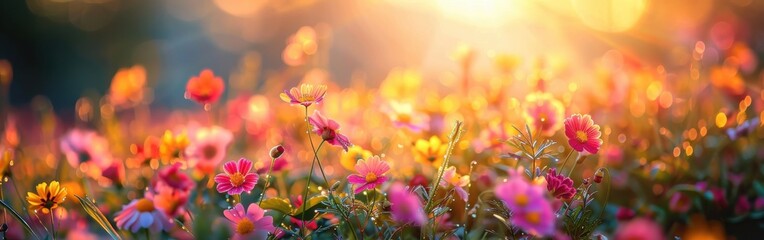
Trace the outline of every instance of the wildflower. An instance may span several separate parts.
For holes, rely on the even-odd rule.
[[[182,152],[183,153],[190,143],[188,136],[184,133],[176,134],[175,135],[169,130],[165,131],[161,139],[159,147],[159,154],[162,159],[166,161],[181,157]]]
[[[540,131],[543,136],[552,136],[556,131],[562,127],[561,119],[563,118],[564,110],[562,103],[557,100],[549,93],[538,92],[527,95],[526,99],[526,103],[524,112],[524,116],[527,122],[529,122],[531,127]]]
[[[187,191],[194,187],[194,183],[181,169],[182,163],[176,163],[168,167],[163,168],[158,171],[158,185],[162,185],[177,190],[183,191]]]
[[[379,185],[385,182],[388,178],[384,174],[390,169],[389,165],[378,156],[373,156],[365,160],[359,160],[355,166],[355,170],[356,170],[358,174],[351,175],[347,177],[348,181],[349,182],[355,185],[360,185],[355,191],[356,194],[360,193],[367,189],[373,189]]]
[[[66,134],[62,139],[60,143],[61,150],[66,156],[67,160],[72,167],[78,168],[80,164],[86,162],[101,168],[106,168],[110,166],[112,162],[112,158],[110,154],[107,140],[99,135],[94,131],[78,129],[73,129]]]
[[[191,99],[203,105],[214,103],[220,98],[225,89],[224,81],[219,77],[214,75],[213,71],[209,69],[205,69],[200,72],[199,76],[195,76],[189,79],[186,88],[186,96]]]
[[[316,104],[320,103],[323,100],[327,90],[327,86],[323,85],[301,84],[299,88],[295,87],[291,88],[290,90],[280,94],[280,98],[284,101],[291,104],[299,104],[307,107],[315,103]]]
[[[118,228],[136,233],[142,229],[147,229],[153,232],[158,232],[164,230],[169,230],[174,224],[170,218],[165,214],[163,210],[157,207],[151,194],[147,194],[144,198],[132,200],[128,205],[124,205],[121,211],[117,212],[114,220]]]
[[[296,226],[303,226],[303,222],[305,222],[304,227],[312,231],[318,229],[318,225],[316,221],[317,220],[303,221],[295,217],[290,217],[290,222]],[[303,199],[301,195],[298,195],[298,196],[292,199],[294,204],[294,209],[301,209],[303,203],[304,203]]]
[[[635,211],[629,208],[625,207],[619,207],[615,215],[616,219],[620,221],[624,221],[628,220],[633,219],[636,215]]]
[[[66,198],[67,192],[66,188],[61,187],[58,181],[53,181],[49,184],[44,182],[37,185],[36,188],[37,193],[27,192],[27,200],[31,206],[29,207],[36,211],[41,210],[44,214],[48,214],[54,209],[58,207]]]
[[[233,238],[234,239],[266,239],[269,233],[275,232],[275,228],[273,225],[273,220],[271,216],[264,216],[265,211],[256,204],[250,204],[246,210],[240,202],[232,209],[224,210],[223,215],[231,222],[235,232]]]
[[[596,183],[601,183],[604,177],[605,173],[604,168],[599,168],[595,173],[593,180]]]
[[[565,119],[565,134],[571,147],[578,152],[596,154],[602,144],[600,126],[594,123],[589,115],[575,114]]]
[[[144,87],[146,82],[146,69],[140,65],[136,65],[129,68],[123,68],[119,69],[113,78],[110,86],[108,98],[111,103],[115,105],[134,104],[140,102],[143,98]]]
[[[358,160],[367,159],[373,155],[370,151],[366,150],[359,146],[351,146],[347,152],[343,152],[340,157],[340,162],[342,166],[348,170],[354,170]]]
[[[465,175],[463,176],[457,173],[455,166],[449,166],[444,172],[440,184],[441,186],[445,187],[449,185],[453,186],[457,194],[465,201],[467,201],[468,195],[467,191],[463,188],[469,184],[470,180],[469,176]]]
[[[219,163],[225,158],[226,149],[233,138],[232,132],[217,126],[207,128],[203,128],[197,131],[190,144],[185,150],[188,161],[189,166],[195,168],[203,173],[211,174]]]
[[[414,194],[405,189],[403,185],[399,183],[395,183],[390,188],[388,192],[388,198],[391,203],[391,210],[394,220],[399,223],[410,223],[417,226],[420,226],[426,223],[427,219],[420,201],[418,197]]]
[[[506,139],[510,139],[513,132],[511,125],[505,123],[499,122],[489,123],[489,126],[481,131],[478,137],[473,141],[472,145],[475,152],[480,153],[489,149],[497,151],[501,151],[502,147],[506,145],[505,143]]]
[[[555,198],[560,199],[571,199],[576,193],[576,189],[573,185],[573,180],[565,176],[556,173],[556,169],[552,168],[549,171],[546,177],[547,189]]]
[[[237,195],[242,193],[251,191],[255,186],[258,179],[258,175],[254,173],[250,173],[252,166],[252,162],[246,159],[242,158],[236,162],[232,161],[225,163],[223,168],[225,172],[219,174],[214,177],[214,181],[218,184],[216,188],[218,192],[223,193],[225,192],[230,195]]]
[[[278,145],[274,147],[269,151],[269,154],[272,159],[276,159],[280,157],[284,152],[285,150],[283,146],[279,145]]]
[[[156,193],[147,193],[147,195],[152,194],[154,204],[168,216],[172,218],[182,215],[185,211],[184,205],[188,202],[190,191],[178,191],[178,190],[165,185],[159,185],[156,189]]]
[[[269,169],[271,165],[271,161],[259,161],[254,164],[255,172],[258,174],[266,174]],[[289,164],[288,161],[283,158],[278,158],[273,161],[272,173],[273,172],[278,172],[282,170],[286,169]]]
[[[631,239],[654,240],[659,240],[664,239],[662,232],[661,227],[651,220],[644,218],[637,218],[626,223],[620,226],[616,231],[614,239],[619,240]]]
[[[408,185],[408,187],[412,189],[418,187],[416,186],[421,186],[427,190],[429,191],[429,181],[427,177],[419,173],[417,173],[409,180]]]
[[[321,136],[323,140],[331,144],[336,146],[340,146],[347,152],[349,147],[352,145],[349,141],[347,137],[339,133],[340,125],[336,121],[327,118],[321,115],[319,111],[314,111],[313,115],[309,118],[309,122],[313,127],[312,131],[318,135]]]
[[[554,234],[555,228],[555,219],[551,204],[544,196],[543,191],[539,186],[530,183],[522,177],[521,171],[510,171],[508,181],[496,187],[495,190],[497,196],[507,207],[513,213],[512,223],[531,235],[544,236],[548,236]]]
[[[415,161],[425,164],[429,164],[433,166],[438,167],[442,164],[445,153],[447,149],[447,145],[441,142],[441,140],[436,136],[432,136],[429,140],[421,139],[417,140],[414,144],[414,148],[413,149],[415,157]]]
[[[404,103],[393,101],[390,104],[391,109],[388,113],[395,127],[402,128],[400,127],[405,127],[414,132],[419,132],[423,130],[427,130],[428,126],[429,118],[424,114],[418,112],[414,109],[412,104],[408,103]]]

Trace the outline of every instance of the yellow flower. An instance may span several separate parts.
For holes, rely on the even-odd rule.
[[[44,214],[48,214],[54,209],[58,207],[65,199],[67,194],[67,190],[59,185],[59,181],[52,181],[49,185],[44,182],[37,185],[36,188],[37,194],[30,192],[27,193],[27,200],[31,206],[29,207],[36,211],[41,209]]]
[[[430,164],[438,168],[442,163],[444,159],[443,158],[447,149],[447,145],[442,142],[437,136],[432,136],[429,141],[424,139],[420,139],[415,142],[413,151],[415,156],[415,161],[425,164]]]
[[[189,144],[189,140],[188,136],[184,133],[173,135],[172,131],[167,130],[162,137],[161,142],[159,148],[160,155],[163,160],[168,161],[180,157],[180,155],[185,149]]]
[[[346,169],[350,171],[355,171],[355,165],[359,159],[367,159],[373,156],[371,152],[360,147],[356,145],[349,147],[347,152],[343,152],[340,160],[342,166]]]

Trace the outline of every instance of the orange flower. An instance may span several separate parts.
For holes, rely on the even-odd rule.
[[[125,68],[119,69],[113,78],[110,87],[109,100],[115,105],[120,105],[128,103],[135,103],[140,102],[143,98],[143,92],[146,80],[146,71],[144,67],[140,65],[136,65],[130,68]]]
[[[214,75],[213,70],[205,69],[200,72],[199,76],[193,77],[189,80],[186,89],[186,97],[204,105],[216,102],[220,97],[225,89],[224,81],[219,77]]]
[[[66,188],[62,188],[58,181],[52,181],[49,186],[44,182],[37,185],[36,188],[37,194],[30,192],[28,192],[27,200],[31,206],[29,207],[36,211],[41,209],[44,214],[48,214],[52,210],[56,208],[65,200],[67,193]]]

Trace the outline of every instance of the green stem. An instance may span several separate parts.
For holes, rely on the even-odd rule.
[[[267,189],[269,185],[270,181],[270,177],[273,166],[275,163],[275,158],[271,158],[272,160],[267,173],[265,177],[266,177],[266,181],[262,191],[261,196],[258,202],[258,205],[262,205],[261,204],[265,196],[265,192]]]
[[[611,176],[608,169],[606,168],[601,168],[604,169],[605,176],[607,177],[607,185],[605,199],[603,209],[601,213],[600,214],[599,219],[602,219],[602,217],[607,209],[606,209],[608,205],[610,190],[611,180]]]
[[[302,222],[302,226],[300,230],[300,234],[304,236],[305,236],[305,219],[304,217],[307,205],[307,197],[308,191],[312,176],[315,164],[315,158],[313,158],[313,159],[309,173],[305,183],[306,185],[303,195],[303,199],[302,197],[303,202],[302,204],[303,208],[301,216]]]
[[[567,177],[570,178],[570,175],[571,177],[573,171],[577,165],[579,161],[581,161],[584,159],[581,159],[587,157],[584,155],[579,154],[579,155],[570,170]]]
[[[429,215],[435,195],[439,187],[444,171],[447,167],[456,144],[459,140],[462,132],[463,122],[457,120],[449,138],[449,143],[445,154],[443,163],[438,170],[438,174],[432,184],[431,190],[428,197],[428,200],[425,206],[425,214]],[[420,238],[424,238],[425,230],[428,224],[423,224],[420,236]]]
[[[562,165],[558,167],[558,171],[561,173],[562,173],[562,169],[566,166],[567,162],[574,151],[575,150],[570,150],[563,161],[563,164]]]
[[[53,240],[57,239],[56,238],[56,232],[55,227],[54,214],[55,214],[53,209],[51,209],[50,214],[51,227],[52,235]]]

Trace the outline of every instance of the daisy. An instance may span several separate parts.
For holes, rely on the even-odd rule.
[[[524,115],[526,122],[529,122],[532,128],[540,131],[543,136],[552,136],[556,131],[562,127],[561,119],[563,118],[564,108],[561,102],[556,99],[549,93],[538,92],[527,95],[526,99]]]
[[[575,150],[581,153],[585,153],[596,154],[599,150],[602,144],[600,126],[594,123],[589,115],[575,114],[565,119],[564,123],[565,127],[565,134],[571,147]]]
[[[213,71],[209,69],[205,69],[200,72],[199,76],[195,76],[189,79],[186,88],[186,97],[191,99],[203,105],[214,103],[221,97],[225,89],[224,81],[219,77],[214,75]]]
[[[400,183],[395,183],[390,188],[388,194],[388,198],[391,204],[391,210],[394,220],[399,223],[409,223],[418,226],[424,225],[427,221],[427,217],[424,212],[421,202],[417,196],[409,191]]]
[[[174,224],[164,212],[164,211],[156,206],[152,194],[147,194],[144,198],[132,200],[128,205],[123,206],[121,211],[117,212],[114,220],[118,228],[136,233],[142,229],[147,229],[153,232],[158,232],[164,230],[169,230]]]
[[[320,112],[316,110],[313,114],[309,119],[310,123],[313,127],[312,131],[318,135],[322,137],[323,140],[331,144],[336,146],[340,146],[347,152],[349,147],[352,146],[347,137],[339,133],[340,125],[336,121],[327,118],[320,114]]]
[[[223,128],[217,126],[213,126],[208,128],[203,128],[196,131],[190,143],[186,149],[185,148],[189,166],[195,168],[203,173],[212,174],[215,168],[225,157],[226,149],[233,138],[233,134],[229,131]]]
[[[232,209],[224,210],[223,215],[230,221],[235,232],[233,238],[234,239],[266,239],[269,233],[275,232],[275,228],[273,225],[273,220],[271,216],[264,216],[265,211],[255,204],[250,204],[246,210],[246,212],[241,202]]]
[[[67,189],[60,186],[59,181],[53,181],[49,184],[44,182],[37,185],[36,188],[37,193],[27,192],[27,200],[30,204],[30,208],[35,211],[41,210],[44,214],[48,214],[54,209],[58,207],[66,198],[67,194]]]
[[[230,195],[237,195],[242,193],[251,191],[255,186],[258,179],[258,175],[250,172],[253,164],[247,159],[242,158],[235,162],[232,161],[225,163],[223,168],[225,172],[219,174],[214,177],[214,181],[218,184],[216,190],[221,193],[226,193]]]
[[[547,190],[557,199],[571,199],[576,193],[576,189],[573,185],[572,179],[556,173],[556,169],[552,168],[549,171],[546,177]]]
[[[420,139],[415,142],[413,150],[415,157],[415,161],[433,166],[438,167],[442,164],[445,153],[447,149],[447,145],[442,142],[439,137],[435,136],[431,136],[429,140],[424,139]]]
[[[463,176],[457,173],[455,166],[450,166],[443,172],[443,176],[440,183],[441,186],[446,187],[449,185],[453,186],[457,194],[466,202],[468,198],[468,193],[464,188],[469,184],[470,180],[469,176],[465,175]]]
[[[365,160],[359,160],[354,167],[358,174],[354,174],[347,177],[349,183],[356,185],[360,185],[355,191],[356,194],[360,193],[368,189],[373,189],[385,182],[388,178],[384,174],[390,169],[389,165],[378,156],[373,156]]]
[[[327,90],[327,86],[323,85],[301,84],[299,88],[295,87],[291,88],[291,89],[280,94],[280,98],[284,101],[291,104],[299,104],[307,107],[315,103],[316,104],[320,103],[323,100]]]

